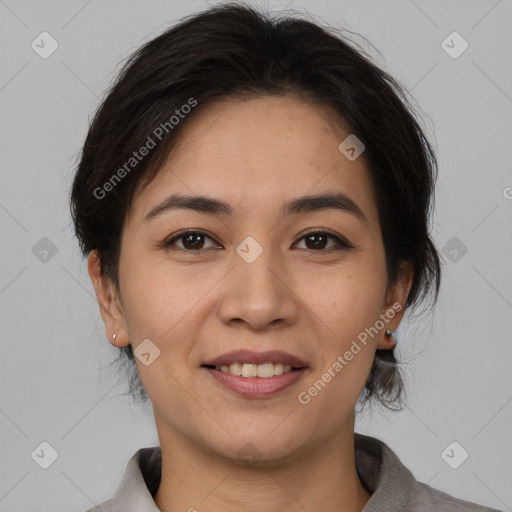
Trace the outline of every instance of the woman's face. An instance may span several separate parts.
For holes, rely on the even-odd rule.
[[[408,289],[410,273],[402,286],[388,287],[384,251],[376,205],[363,157],[350,161],[337,147],[350,133],[329,121],[328,110],[288,97],[264,97],[243,102],[226,100],[196,112],[181,134],[180,142],[154,180],[136,195],[124,225],[119,266],[120,297],[115,302],[113,285],[100,278],[94,253],[90,258],[90,273],[97,290],[109,339],[116,332],[115,346],[133,345],[138,371],[153,405],[160,436],[174,435],[229,458],[242,458],[250,445],[260,459],[285,459],[322,443],[349,423],[355,404],[367,380],[377,346],[391,347],[383,331],[398,327]],[[280,350],[303,361],[307,367],[292,375],[273,377],[229,377],[238,392],[215,378],[226,373],[202,365],[228,352],[244,349],[255,353]],[[153,215],[148,215],[172,195],[203,196],[228,204],[230,211],[205,212],[187,208],[161,208]],[[294,210],[284,207],[299,198],[333,193],[349,198],[357,208],[328,207],[326,202]],[[198,234],[178,237],[185,228]],[[252,387],[245,394],[241,386],[250,382]],[[321,232],[315,236],[306,236],[310,231]]]

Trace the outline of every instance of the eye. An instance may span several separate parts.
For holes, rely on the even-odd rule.
[[[211,237],[202,231],[189,229],[181,232],[162,243],[162,247],[167,248],[175,248],[189,252],[200,252],[204,249],[210,249],[215,247],[215,243]],[[298,241],[304,240],[306,245],[305,249],[309,249],[318,253],[329,252],[333,250],[349,249],[355,247],[342,237],[323,231],[317,230],[309,232]],[[334,247],[326,248],[326,243],[328,239],[334,240],[336,243]],[[208,239],[214,243],[212,247],[205,247],[204,239]],[[181,241],[181,246],[176,243]]]
[[[208,239],[212,241],[214,240],[205,233],[201,231],[193,230],[186,230],[179,233],[172,238],[164,242],[162,245],[165,248],[171,248],[174,246],[180,249],[190,252],[196,251],[200,251],[205,248],[204,245],[204,239]],[[176,245],[176,241],[182,242],[182,246]],[[213,247],[206,247],[206,249],[213,248]]]
[[[304,240],[306,245],[306,249],[310,249],[316,252],[328,252],[332,249],[332,245],[330,248],[326,248],[326,244],[328,239],[336,240],[336,244],[333,250],[347,249],[355,247],[342,237],[335,235],[325,231],[316,231],[310,231],[298,241]],[[339,247],[336,249],[336,245]]]

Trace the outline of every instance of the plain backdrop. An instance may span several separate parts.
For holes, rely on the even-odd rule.
[[[151,412],[140,411],[125,395],[126,381],[105,366],[116,356],[105,336],[91,282],[71,228],[67,199],[75,160],[99,101],[124,58],[183,16],[207,7],[207,2],[170,0],[136,1],[46,1],[0,0],[0,116],[1,171],[0,204],[1,254],[0,279],[1,346],[0,369],[0,511],[23,512],[50,510],[57,512],[83,511],[111,497],[122,477],[128,459],[141,447],[159,444]],[[402,323],[398,333],[400,355],[406,362],[408,404],[404,411],[364,413],[357,420],[357,430],[386,441],[419,480],[458,497],[503,510],[512,510],[512,447],[511,324],[512,312],[512,143],[512,30],[512,2],[503,0],[337,0],[259,3],[277,12],[286,7],[308,13],[327,24],[351,30],[369,40],[353,36],[373,57],[375,62],[395,76],[414,98],[439,158],[439,174],[433,230],[435,240],[443,255],[443,284],[435,314],[417,322]],[[31,45],[46,31],[59,47],[45,59]],[[59,455],[51,466],[43,470],[34,456],[46,441]],[[444,450],[455,441],[451,458],[459,463],[466,451],[468,458],[455,470],[448,464]]]

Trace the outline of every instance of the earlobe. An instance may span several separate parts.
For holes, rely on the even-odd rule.
[[[130,342],[126,327],[126,323],[122,309],[118,303],[115,287],[111,280],[102,273],[101,268],[100,259],[97,250],[92,250],[88,257],[88,271],[95,290],[101,315],[105,326],[106,336],[112,345],[122,347],[130,344]]]
[[[394,334],[400,323],[405,312],[405,305],[412,285],[413,277],[413,264],[410,262],[405,262],[400,265],[400,272],[395,283],[392,284],[388,290],[384,308],[382,312],[387,321],[386,327],[383,330],[378,342],[378,349],[388,350],[394,348],[396,341]]]
[[[396,340],[394,336],[394,331],[393,331],[389,329],[384,329],[384,334],[383,339],[378,341],[377,348],[383,350],[389,350],[395,347],[396,343]]]
[[[109,338],[110,343],[115,346],[119,348],[121,348],[130,344],[130,341],[127,333],[125,329],[120,328],[119,331],[121,335],[121,336],[116,332],[113,333],[111,338]],[[107,334],[107,339],[108,337],[108,332]]]

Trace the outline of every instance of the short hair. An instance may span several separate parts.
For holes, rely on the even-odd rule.
[[[123,223],[137,187],[143,187],[154,178],[174,145],[181,130],[201,109],[216,100],[247,99],[270,95],[298,97],[309,103],[323,105],[349,125],[351,132],[365,144],[364,158],[375,194],[385,254],[388,282],[396,283],[401,262],[412,262],[414,274],[405,309],[413,309],[430,297],[432,307],[437,300],[441,276],[439,255],[428,231],[438,166],[435,155],[419,123],[405,91],[396,80],[372,62],[363,50],[341,32],[294,14],[271,15],[246,5],[227,3],[189,16],[142,46],[129,57],[95,113],[80,155],[70,194],[70,202],[75,231],[84,257],[95,248],[99,254],[101,270],[119,289],[118,266]],[[398,361],[392,350],[377,350],[362,397],[364,403],[372,397],[390,409],[400,400],[405,389]],[[120,348],[120,356],[130,367],[130,394],[146,403],[148,397],[136,368],[132,345]],[[146,157],[136,162],[132,154],[151,140],[153,144]]]

